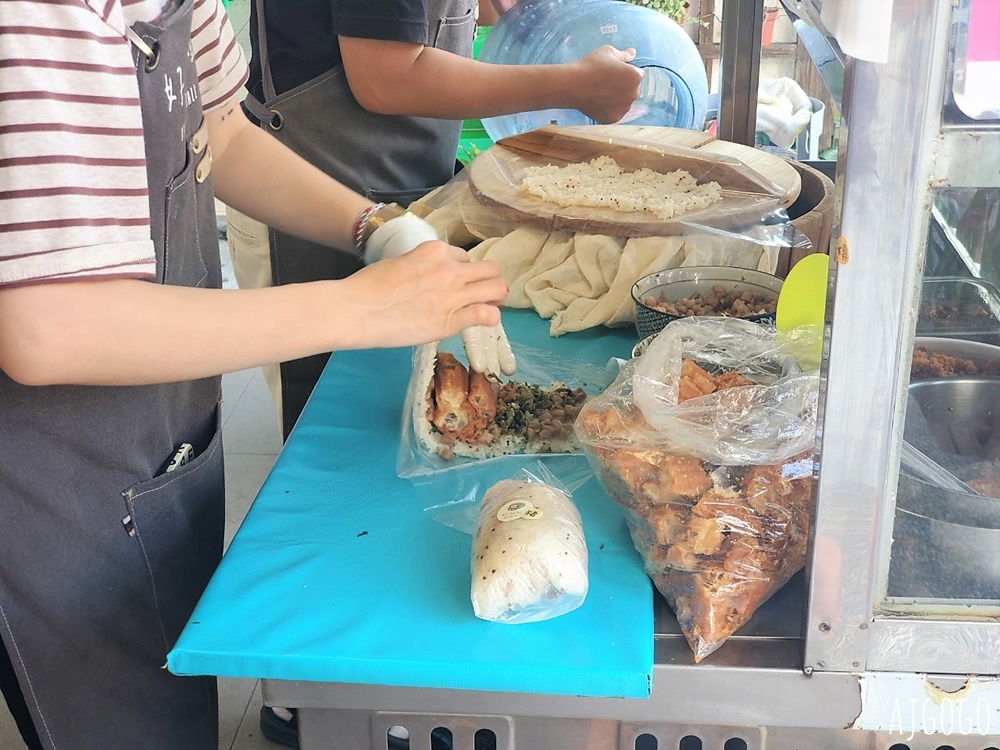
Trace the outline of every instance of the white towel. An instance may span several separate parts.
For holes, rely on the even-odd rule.
[[[629,325],[635,322],[635,311],[630,289],[636,281],[649,273],[684,266],[718,265],[751,268],[774,273],[779,248],[719,235],[699,235],[625,239],[606,236],[544,231],[520,228],[503,237],[487,239],[469,251],[474,260],[487,259],[499,263],[510,291],[505,305],[514,308],[533,308],[542,318],[551,319],[550,334],[554,336],[602,325],[612,327]]]
[[[791,149],[796,138],[808,125],[813,112],[810,98],[795,80],[789,78],[764,79],[759,83],[756,130],[765,133],[772,142],[781,149]]]

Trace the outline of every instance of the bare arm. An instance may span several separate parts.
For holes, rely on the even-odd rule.
[[[347,250],[353,246],[351,231],[354,219],[371,201],[333,180],[319,169],[297,155],[263,130],[249,122],[234,97],[225,105],[206,114],[213,157],[212,177],[216,196],[222,201],[270,226],[322,244]]]
[[[496,305],[506,296],[506,287],[494,263],[469,263],[465,251],[432,241],[399,258],[373,264],[349,278],[253,290],[217,290],[167,286],[136,280],[85,281],[0,287],[0,369],[23,384],[141,384],[186,380],[337,349],[400,346],[443,339],[471,325],[495,325],[500,316]]]
[[[398,258],[373,264],[347,279],[252,290],[215,290],[167,286],[136,280],[95,280],[0,287],[0,369],[24,384],[142,384],[190,379],[340,349],[409,345],[446,338],[471,325],[496,325],[506,288],[495,263],[470,263],[464,251],[439,242],[429,242]],[[326,244],[348,248],[352,246],[351,230],[356,213],[372,203],[332,180],[247,121],[234,102],[208,115],[214,179],[218,197],[272,225]]]
[[[381,114],[401,114],[449,119],[470,119],[551,108],[575,108],[599,122],[614,122],[624,116],[638,95],[642,72],[628,63],[634,56],[634,50],[620,51],[606,45],[575,62],[557,65],[502,65],[482,63],[445,51],[414,44],[340,36],[339,40],[348,82],[359,103],[370,111]]]

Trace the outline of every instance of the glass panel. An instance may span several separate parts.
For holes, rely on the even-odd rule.
[[[1000,190],[993,188],[944,189],[934,195],[925,273],[929,276],[941,276],[954,275],[980,277],[1000,287]]]
[[[917,313],[904,425],[902,456],[896,496],[896,513],[888,581],[889,608],[946,615],[947,605],[969,600],[989,601],[991,613],[1000,609],[1000,290],[997,285],[1000,266],[1000,190],[995,189],[948,189],[935,193],[925,268]],[[967,608],[955,614],[968,617]]]
[[[1000,88],[996,83],[1000,75],[1000,34],[996,33],[1000,25],[1000,0],[961,0],[954,14],[953,35],[952,94],[958,111],[951,111],[946,119],[960,123],[965,117],[977,121],[1000,119]]]

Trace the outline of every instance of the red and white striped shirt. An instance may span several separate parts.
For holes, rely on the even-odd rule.
[[[152,278],[155,274],[155,260],[150,228],[143,134],[137,84],[126,27],[138,21],[155,22],[175,0],[0,0],[0,285],[5,284],[98,277]],[[239,90],[247,78],[247,63],[219,0],[195,0],[192,23],[192,41],[203,106],[206,111],[223,104]]]

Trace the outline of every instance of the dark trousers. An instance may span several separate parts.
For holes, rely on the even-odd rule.
[[[9,656],[1,639],[0,641],[0,689],[6,701],[7,706],[15,721],[24,742],[29,750],[44,750],[35,728]]]

